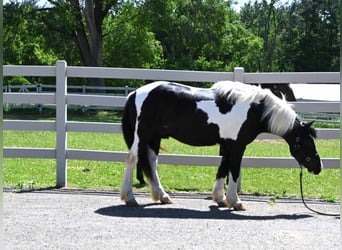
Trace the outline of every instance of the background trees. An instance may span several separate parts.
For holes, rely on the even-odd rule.
[[[40,19],[41,17],[37,7],[34,1],[27,1],[20,4],[17,2],[12,2],[4,6],[4,32],[3,36],[4,40],[4,63],[11,64],[51,64],[57,57],[53,47],[48,46],[48,39],[45,32],[40,24]]]
[[[71,65],[158,68],[225,71],[230,71],[236,66],[242,66],[248,72],[263,71],[339,71],[339,65],[340,25],[339,8],[339,1],[327,0],[295,0],[288,4],[283,4],[278,0],[249,2],[242,7],[240,12],[234,12],[232,0],[98,0],[47,0],[48,4],[41,6],[37,0],[12,0],[4,5],[4,64],[34,64],[53,65],[57,59],[64,59]],[[103,80],[90,83],[101,85]]]
[[[252,69],[254,65],[253,61],[249,60],[252,57],[259,56],[259,51],[262,45],[261,40],[251,32],[246,29],[239,20],[237,13],[234,12],[231,6],[231,1],[213,0],[202,1],[182,0],[165,1],[157,0],[147,0],[143,7],[145,19],[148,23],[157,40],[160,41],[163,47],[163,54],[165,61],[164,67],[174,69],[184,69],[209,70],[220,71],[224,70],[229,71],[236,65],[244,66],[248,69]]]
[[[104,32],[104,50],[103,55],[105,59],[105,65],[113,67],[127,67],[158,68],[163,66],[164,64],[161,42],[155,39],[155,35],[145,21],[141,17],[142,10],[138,8],[131,2],[127,2],[122,5],[120,9],[115,11],[115,15],[110,15],[105,21],[103,26]]]
[[[246,4],[242,9],[240,14],[241,20],[249,30],[263,39],[263,51],[258,70],[263,71],[339,71],[339,25],[340,21],[339,12],[339,1],[325,0],[295,0],[289,5],[280,5],[280,0],[271,0],[270,3],[263,1]]]
[[[339,44],[340,40],[339,29],[340,25],[339,4],[340,1],[334,1],[330,0],[326,1],[320,0],[311,1],[307,0],[293,3],[293,7],[297,12],[302,22],[298,25],[301,30],[301,35],[298,36],[298,45],[297,52],[294,56],[294,71],[316,71],[319,69],[322,71],[339,71]]]

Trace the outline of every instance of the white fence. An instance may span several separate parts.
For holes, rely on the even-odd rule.
[[[124,87],[104,87],[81,85],[69,85],[69,83],[67,87],[68,91],[77,93],[88,94],[105,91],[106,94],[112,92],[114,93],[112,94],[118,95],[127,96],[129,92],[135,89],[136,88],[126,86]],[[5,85],[3,88],[3,92],[6,93],[17,92],[26,93],[33,92],[37,93],[54,92],[56,91],[56,85],[48,84],[33,84],[31,85]]]
[[[56,77],[56,93],[4,93],[3,103],[56,104],[56,121],[10,120],[4,120],[3,124],[4,130],[56,131],[56,148],[4,148],[4,158],[51,158],[56,159],[57,168],[56,181],[56,186],[61,187],[67,186],[67,159],[82,160],[90,160],[124,162],[128,152],[120,152],[72,149],[67,148],[67,132],[92,132],[121,133],[121,123],[73,122],[67,120],[67,105],[88,105],[116,107],[123,107],[127,98],[120,96],[89,95],[75,94],[67,94],[67,85],[68,77],[91,78],[127,79],[150,80],[163,80],[197,82],[213,82],[221,80],[232,80],[255,84],[264,83],[340,83],[340,72],[280,73],[244,73],[244,68],[235,68],[233,72],[215,72],[193,71],[110,68],[80,67],[67,66],[66,61],[57,61],[56,66],[4,66],[4,76],[31,76]],[[159,164],[174,164],[208,166],[217,166],[220,160],[220,156],[200,156],[161,154],[159,158]],[[298,166],[293,158],[244,157],[242,163],[243,167],[258,167],[285,168]],[[340,102],[294,102],[294,109],[298,112],[325,112],[340,113]],[[340,129],[318,129],[319,139],[340,139]],[[323,158],[324,168],[339,168],[340,158]],[[274,139],[278,137],[268,134],[263,134],[258,137],[264,139]]]

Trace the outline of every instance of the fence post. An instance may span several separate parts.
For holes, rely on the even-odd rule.
[[[233,75],[234,81],[237,81],[245,83],[244,82],[244,68],[242,67],[234,67],[234,71]]]
[[[37,84],[36,87],[36,93],[42,93],[42,86],[39,84]],[[39,109],[39,112],[42,112],[43,106],[43,104],[38,104],[34,105]]]
[[[66,102],[67,88],[67,82],[66,69],[67,65],[66,61],[57,61],[56,66],[56,162],[57,166],[56,175],[56,187],[63,187],[67,186],[67,161],[66,157],[67,141],[66,125],[67,119],[67,106]]]
[[[234,81],[238,81],[244,83],[244,68],[242,67],[234,67],[234,71],[233,76]],[[242,183],[241,185],[242,175],[242,170],[240,167],[240,172],[239,177],[237,181],[237,189],[239,193],[241,191],[241,187]]]

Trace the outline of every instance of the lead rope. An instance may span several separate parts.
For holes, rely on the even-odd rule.
[[[333,216],[338,217],[336,216],[340,217],[340,214],[333,214],[320,212],[311,208],[306,204],[303,193],[303,187],[302,180],[303,172],[303,168],[301,164],[300,167],[300,186],[301,198],[304,205],[307,209],[311,211],[320,215],[329,216]]]

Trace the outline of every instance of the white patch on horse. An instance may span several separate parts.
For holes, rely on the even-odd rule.
[[[285,99],[281,99],[272,94],[269,89],[263,89],[259,87],[241,83],[239,82],[225,81],[221,81],[216,83],[210,88],[222,94],[227,96],[228,99],[233,97],[239,102],[250,103],[255,102],[259,102],[264,99],[266,109],[264,111],[262,115],[262,119],[268,117],[268,122],[269,132],[277,135],[282,136],[286,133],[293,128],[294,122],[297,116],[295,111],[287,104]]]
[[[233,207],[238,210],[245,210],[245,206],[242,203],[238,195],[237,190],[237,182],[234,181],[232,175],[230,171],[229,176],[228,186],[227,195],[227,199],[228,207]]]
[[[240,129],[242,125],[246,120],[248,111],[251,106],[247,103],[241,102],[237,102],[228,113],[222,114],[214,101],[208,100],[197,102],[197,108],[203,110],[208,116],[208,121],[207,119],[208,124],[212,123],[213,124],[217,124],[219,128],[219,134],[222,139],[229,139],[236,140],[238,136]]]
[[[226,197],[224,193],[224,178],[220,178],[215,181],[215,182],[213,190],[213,200],[218,203],[222,203],[225,202],[226,198]]]

